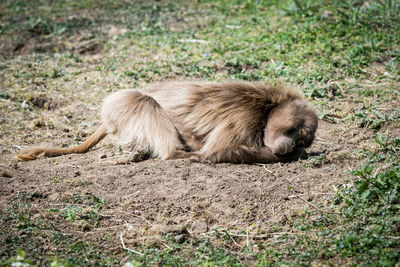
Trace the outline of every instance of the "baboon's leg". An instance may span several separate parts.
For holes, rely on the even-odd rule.
[[[162,159],[168,159],[174,152],[186,149],[185,144],[174,124],[160,105],[154,98],[133,90],[124,90],[115,93],[106,98],[103,105],[102,115],[104,123],[111,133],[123,144],[129,144],[134,143],[142,149],[148,150],[153,157],[158,157]]]

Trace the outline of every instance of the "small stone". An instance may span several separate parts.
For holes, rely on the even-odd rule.
[[[50,201],[56,201],[60,196],[60,194],[58,193],[54,193],[50,195],[49,194],[48,199]]]
[[[178,244],[182,244],[185,240],[185,236],[182,234],[178,234],[180,235],[176,235],[174,238],[174,242]]]
[[[29,108],[29,105],[26,100],[21,103],[21,107],[25,109]]]
[[[116,164],[128,164],[134,162],[139,162],[147,159],[151,156],[150,155],[148,152],[148,151],[141,150],[137,150],[137,151],[130,152],[129,154],[123,156],[116,159]]]
[[[195,234],[202,233],[204,233],[208,231],[208,225],[204,222],[194,222],[192,225],[192,227],[191,232]]]
[[[125,157],[120,157],[115,160],[115,164],[119,165],[123,164],[127,164],[128,163],[128,159]]]
[[[129,162],[139,162],[145,160],[149,157],[149,155],[147,151],[137,150],[138,151],[134,151],[130,153],[129,153],[127,158]]]
[[[108,158],[107,157],[107,155],[106,154],[102,154],[101,156],[100,154],[100,159]]]
[[[86,207],[82,209],[81,212],[83,214],[87,214],[92,212],[94,210],[90,207]]]

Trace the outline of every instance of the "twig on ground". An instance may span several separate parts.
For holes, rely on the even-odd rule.
[[[233,29],[238,29],[243,27],[239,25],[238,25],[225,25],[226,28]]]
[[[70,203],[49,203],[49,205],[54,206],[76,206],[81,207],[85,206],[84,204]]]
[[[197,39],[181,39],[179,40],[178,41],[178,42],[185,43],[200,43],[205,44],[209,43],[209,41]]]
[[[389,167],[390,167],[390,164],[386,164],[386,165],[381,166],[376,169],[373,175],[373,177],[375,177],[379,171],[384,170]]]
[[[123,239],[123,235],[124,231],[120,233],[120,239],[123,249],[136,254],[141,255],[143,256],[144,254],[135,250],[129,248],[125,246],[124,240]]]
[[[360,71],[374,76],[378,76],[377,75],[368,71],[364,69],[360,68]]]
[[[244,248],[239,244],[237,243],[227,230],[223,231],[227,234],[234,243],[235,245],[241,248]]]
[[[173,250],[173,248],[164,243],[161,243],[161,244],[171,250]]]
[[[256,46],[252,46],[248,48],[242,50],[231,52],[234,54],[238,54],[251,50],[255,50],[269,45],[272,43],[267,43],[260,45]]]
[[[106,227],[93,229],[93,231],[103,231],[115,228],[123,227],[125,225],[121,224],[123,225],[118,225]]]
[[[338,81],[332,81],[334,82],[330,82],[337,85],[342,92],[344,92],[343,88],[339,83]]]
[[[319,21],[310,26],[310,29],[312,29],[319,26],[323,21],[325,19],[320,19]]]
[[[265,164],[257,164],[255,165],[261,166],[269,173],[275,177],[277,176],[271,171],[272,170],[267,169]]]
[[[278,232],[274,233],[270,233],[259,235],[253,235],[251,236],[252,239],[257,238],[270,238],[274,236],[281,235],[286,235],[284,234],[291,235],[295,235],[295,233],[287,232]],[[245,234],[236,234],[228,231],[229,235],[237,237],[251,237]]]
[[[400,236],[387,236],[374,234],[372,235],[376,238],[383,238],[396,240],[400,240]]]
[[[135,250],[129,248],[125,246],[124,240],[123,238],[123,234],[126,230],[125,230],[120,233],[120,238],[121,244],[123,248],[123,249],[136,254],[141,255],[143,256],[144,254]],[[132,228],[132,227],[129,223],[125,222],[125,224],[127,228],[127,230],[128,230]]]
[[[107,191],[101,187],[95,180],[93,180],[93,184],[99,188],[100,190],[105,191]]]
[[[133,214],[134,217],[137,217],[142,219],[147,223],[152,226],[154,225],[145,218],[141,216]]]

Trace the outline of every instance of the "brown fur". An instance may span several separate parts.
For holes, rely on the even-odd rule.
[[[284,161],[296,159],[304,154],[304,147],[311,145],[318,123],[315,113],[299,92],[281,85],[274,86],[263,83],[228,82],[222,83],[182,82],[169,82],[151,85],[141,90],[123,90],[112,94],[104,100],[102,112],[103,123],[99,130],[84,143],[76,147],[63,149],[28,148],[22,151],[17,157],[24,160],[31,160],[43,153],[47,156],[55,156],[73,153],[84,153],[108,134],[114,137],[119,143],[135,145],[137,149],[148,151],[151,155],[162,159],[185,158],[201,161],[241,163],[262,163]]]

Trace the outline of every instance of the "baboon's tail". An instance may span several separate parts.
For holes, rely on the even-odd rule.
[[[31,160],[35,160],[38,155],[42,154],[47,157],[54,157],[68,154],[79,153],[85,153],[91,148],[101,141],[107,134],[105,126],[101,125],[99,129],[84,142],[81,144],[74,147],[66,148],[49,148],[33,147],[24,149],[17,154],[16,157],[21,160],[27,161]]]

